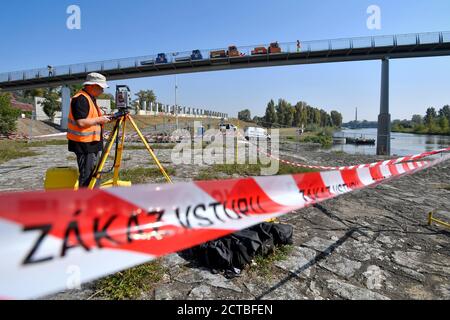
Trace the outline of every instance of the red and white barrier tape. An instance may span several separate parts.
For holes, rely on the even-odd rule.
[[[282,159],[270,153],[263,150],[256,145],[250,141],[247,142],[256,147],[257,151],[263,154],[268,157],[272,158],[283,163],[293,166],[307,168],[311,169],[330,170],[343,170],[359,168],[372,167],[383,165],[387,165],[394,164],[422,159],[430,156],[446,152],[450,152],[450,147],[421,153],[413,155],[409,155],[393,159],[385,160],[380,161],[371,163],[354,165],[346,166],[331,166],[309,165],[287,160]],[[238,130],[236,135],[246,140]]]
[[[19,299],[36,297],[62,290],[76,276],[83,283],[148,261],[160,256],[179,251],[248,227],[289,212],[330,198],[424,169],[448,159],[448,155],[431,162],[412,162],[336,171],[315,172],[303,174],[210,181],[157,185],[141,185],[128,188],[118,188],[74,191],[70,190],[0,194],[0,253],[3,258],[0,268],[0,299]]]
[[[350,169],[370,167],[374,167],[382,165],[387,165],[394,164],[422,159],[429,156],[450,151],[450,147],[448,148],[425,152],[418,154],[405,156],[393,159],[385,160],[380,161],[371,163],[355,165],[345,166],[330,166],[308,165],[299,163],[282,159],[262,150],[261,148],[257,147],[257,151],[265,155],[283,163],[293,166],[308,168],[312,169],[331,170],[345,170]]]

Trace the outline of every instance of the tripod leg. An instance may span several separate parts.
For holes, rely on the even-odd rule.
[[[143,143],[154,160],[159,169],[167,181],[167,182],[172,183],[171,179],[161,164],[156,156],[153,151],[148,144],[145,138],[130,115],[127,115],[127,117],[130,121],[133,127],[138,134]]]
[[[111,151],[113,145],[117,137],[120,126],[123,121],[123,119],[121,118],[117,120],[113,130],[111,139],[108,144],[105,152],[103,153],[101,158],[95,169],[88,187],[90,189],[94,189],[95,185],[97,181],[100,177],[100,173],[102,170],[104,166]]]
[[[113,184],[113,186],[118,186],[119,174],[122,158],[122,154],[124,146],[125,139],[126,125],[126,121],[123,121],[122,134],[121,140],[119,145],[118,146],[117,154],[114,165]]]

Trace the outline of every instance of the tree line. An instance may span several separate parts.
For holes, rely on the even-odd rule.
[[[8,93],[4,93],[0,92],[0,134],[8,134],[16,130],[16,121],[20,114],[20,110],[14,109],[11,105],[11,95]]]
[[[320,127],[341,127],[342,123],[342,114],[334,110],[329,113],[322,109],[311,106],[302,100],[293,105],[282,98],[276,104],[273,99],[268,102],[265,113],[263,117],[254,116],[253,121],[264,127],[307,127],[311,126]],[[252,121],[250,111],[246,109],[238,112],[238,119],[245,121]]]
[[[412,116],[411,120],[394,120],[392,123],[392,131],[399,132],[408,132],[426,134],[441,134],[450,135],[450,105],[446,105],[441,108],[437,110],[433,107],[428,108],[424,116],[416,114]]]

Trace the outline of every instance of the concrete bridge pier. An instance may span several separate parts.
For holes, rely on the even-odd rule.
[[[60,128],[67,131],[68,117],[70,110],[70,105],[71,93],[70,89],[67,85],[63,85],[61,89],[61,108],[62,114]]]
[[[391,116],[389,112],[389,59],[387,58],[382,59],[381,82],[380,107],[380,113],[378,117],[377,144],[377,155],[390,155],[390,143],[391,121]]]

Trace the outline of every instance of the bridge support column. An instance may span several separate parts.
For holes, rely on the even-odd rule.
[[[391,120],[391,116],[389,112],[389,61],[387,57],[382,60],[381,81],[380,108],[380,113],[378,117],[377,144],[377,155],[390,155],[390,142]]]
[[[69,87],[65,85],[61,87],[61,99],[62,107],[61,105],[62,114],[60,128],[64,130],[67,130],[68,121],[68,117],[70,109],[70,96],[71,92]]]

